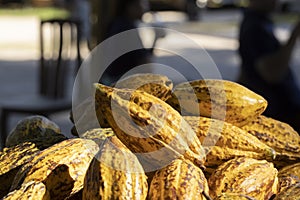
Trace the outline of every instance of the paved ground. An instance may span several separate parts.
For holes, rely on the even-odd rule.
[[[186,17],[180,13],[165,13],[160,15],[163,25],[180,32],[178,34],[182,34],[198,46],[190,46],[178,39],[177,34],[169,34],[163,39],[158,42],[158,47],[169,49],[171,47],[178,50],[181,54],[186,55],[208,70],[211,63],[215,63],[220,73],[224,79],[233,80],[237,78],[239,71],[239,59],[236,52],[238,46],[237,39],[237,24],[240,19],[240,13],[236,11],[230,12],[225,10],[225,13],[204,13],[200,22],[186,22]],[[0,21],[0,102],[9,99],[18,98],[17,95],[37,93],[37,72],[39,52],[38,49],[38,19],[34,17],[13,17],[9,16],[5,17],[1,16]],[[156,53],[158,61],[179,70],[185,71],[188,77],[194,78],[193,72],[188,70],[188,64],[183,60],[171,54],[157,51]],[[57,122],[64,132],[68,134],[72,125],[68,118],[68,112],[65,112],[52,116],[53,121]],[[290,25],[282,24],[277,30],[278,36],[283,40],[287,39],[289,32]],[[298,44],[293,60],[293,68],[297,76],[300,76],[299,57],[300,53]],[[11,117],[9,128],[11,129],[24,115]],[[207,54],[203,53],[205,49]]]

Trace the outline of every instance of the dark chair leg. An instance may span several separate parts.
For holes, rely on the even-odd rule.
[[[7,123],[8,113],[4,110],[2,110],[0,114],[0,125],[1,133],[0,131],[1,139],[1,147],[3,148],[5,145],[5,143],[7,135]]]

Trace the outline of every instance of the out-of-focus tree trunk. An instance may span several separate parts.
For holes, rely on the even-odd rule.
[[[116,13],[117,4],[117,0],[91,0],[91,36],[90,47],[93,48],[103,41],[107,27],[111,20],[115,17]]]

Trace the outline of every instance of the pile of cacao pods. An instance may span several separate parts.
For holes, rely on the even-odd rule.
[[[236,83],[224,80],[198,80],[182,83],[175,86],[167,76],[155,74],[138,74],[125,78],[111,87],[96,83],[93,97],[74,108],[71,119],[75,125],[71,132],[77,137],[67,138],[61,133],[59,127],[43,116],[33,116],[20,121],[8,136],[5,147],[0,153],[0,199],[16,199],[48,200],[56,199],[83,200],[103,199],[154,200],[158,199],[215,200],[253,199],[260,200],[300,199],[300,137],[294,129],[287,124],[263,115],[268,103],[263,97]],[[92,117],[96,117],[97,124],[93,123]]]

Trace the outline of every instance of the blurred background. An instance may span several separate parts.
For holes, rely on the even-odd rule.
[[[88,55],[89,51],[103,40],[103,28],[114,14],[114,0],[0,0],[0,102],[19,98],[19,94],[33,94],[38,92],[37,84],[39,76],[38,71],[40,56],[39,26],[41,20],[57,18],[65,19],[76,16],[83,22],[88,30],[87,41],[81,41],[82,55],[83,59]],[[142,24],[154,24],[177,31],[183,34],[207,51],[208,55],[216,65],[223,79],[236,81],[239,71],[240,60],[237,53],[238,45],[238,30],[243,8],[247,6],[247,0],[149,0],[149,9],[143,16]],[[276,25],[276,34],[281,41],[285,41],[289,35],[292,24],[298,19],[300,11],[300,0],[281,0],[274,17]],[[197,58],[199,50],[179,40],[176,35],[168,34],[157,41],[157,46],[165,49],[174,44],[179,51]],[[153,53],[157,62],[176,68],[184,68],[185,63],[180,61],[173,55],[158,51]],[[61,127],[64,133],[69,134],[72,124],[69,118],[69,111],[53,114],[50,118]],[[300,46],[298,41],[293,57],[292,66],[300,86]],[[18,121],[27,115],[15,115],[9,119],[8,130],[12,129]],[[140,34],[146,46],[153,39],[153,33],[148,32]],[[193,74],[186,74],[192,78]]]

